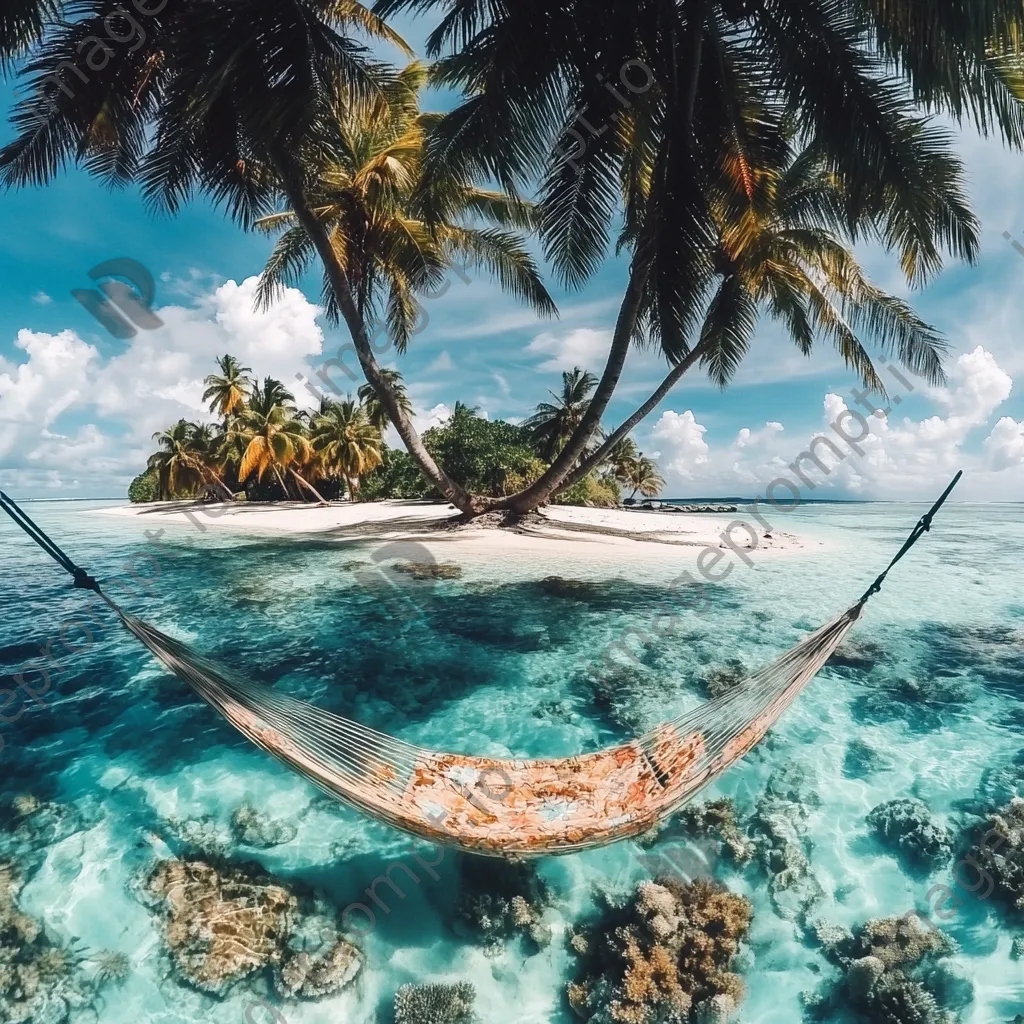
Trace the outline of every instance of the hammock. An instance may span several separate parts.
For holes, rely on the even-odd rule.
[[[96,591],[151,653],[252,742],[333,797],[399,829],[436,843],[491,856],[557,854],[598,847],[646,832],[693,797],[757,744],[833,654],[891,569],[931,526],[930,522],[960,478],[960,472],[916,527],[895,557],[856,604],[724,694],[662,724],[640,737],[607,750],[557,759],[494,759],[428,751],[238,676],[125,611],[102,592],[96,580],[74,563],[1,491],[0,507],[75,578],[74,586]]]

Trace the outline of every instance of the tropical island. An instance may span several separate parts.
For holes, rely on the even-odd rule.
[[[352,501],[443,497],[406,452],[386,445],[383,434],[391,421],[387,407],[369,382],[342,402],[323,398],[317,411],[298,411],[293,395],[271,377],[257,383],[233,356],[218,358],[218,372],[206,377],[204,398],[219,421],[213,424],[180,421],[154,436],[159,448],[149,459],[147,469],[133,481],[128,494],[133,503],[204,496],[212,500],[307,501],[322,503],[345,497]],[[423,433],[423,446],[449,477],[465,490],[500,499],[530,486],[547,470],[587,410],[596,378],[578,368],[563,374],[562,390],[521,425],[488,419],[459,402],[448,421]],[[592,467],[552,497],[556,503],[608,507],[617,505],[626,489],[628,498],[657,496],[664,484],[655,461],[643,455],[628,435],[589,462]],[[405,417],[414,415],[399,371],[383,370],[384,377]]]

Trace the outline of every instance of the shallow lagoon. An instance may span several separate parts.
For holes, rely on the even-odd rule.
[[[81,503],[33,503],[26,508],[82,564],[104,580],[124,575],[154,576],[144,589],[135,580],[123,603],[153,623],[239,670],[424,746],[493,755],[558,755],[589,750],[629,735],[703,698],[705,681],[717,667],[756,667],[855,600],[899,546],[924,506],[817,506],[780,517],[778,525],[828,541],[828,552],[757,560],[707,588],[707,608],[654,645],[638,646],[629,630],[649,633],[677,574],[693,567],[695,551],[668,547],[662,566],[509,558],[496,565],[460,555],[457,539],[433,546],[437,560],[457,562],[464,571],[458,580],[415,582],[387,567],[401,552],[316,538],[249,537],[168,526],[157,545],[142,533],[155,524],[93,514]],[[518,938],[488,949],[465,930],[458,915],[460,859],[450,852],[359,938],[367,965],[351,988],[321,1001],[280,1001],[261,978],[241,983],[221,1002],[178,983],[169,969],[158,919],[140,896],[140,881],[169,849],[181,850],[183,822],[228,845],[228,854],[260,864],[287,883],[310,886],[340,912],[392,863],[438,855],[403,836],[333,803],[242,740],[98,611],[101,626],[82,621],[86,597],[9,523],[0,523],[0,671],[16,674],[50,642],[63,665],[38,703],[11,703],[2,729],[3,800],[27,793],[69,808],[59,825],[26,843],[8,832],[0,857],[19,855],[26,877],[20,910],[88,950],[122,951],[130,960],[130,976],[75,1011],[72,1020],[148,1024],[243,1021],[254,991],[278,1003],[288,1023],[391,1021],[392,995],[405,982],[470,980],[481,1024],[566,1024],[576,1018],[563,999],[574,957],[563,940],[592,909],[595,889],[624,890],[649,874],[655,859],[631,843],[539,864],[553,903],[544,917],[553,941],[539,950]],[[791,799],[803,802],[803,841],[820,894],[809,916],[849,926],[916,909],[939,923],[960,944],[959,962],[974,979],[974,1001],[960,1012],[969,1024],[1011,1020],[1024,1009],[1024,961],[1010,958],[1014,927],[992,902],[965,896],[963,906],[941,923],[925,897],[935,883],[954,885],[951,862],[930,875],[914,873],[871,835],[865,819],[876,805],[902,796],[928,804],[937,822],[958,831],[980,806],[1024,794],[1024,771],[1013,764],[1024,745],[1024,507],[951,505],[873,599],[844,658],[825,669],[760,747],[701,798],[730,797],[749,815],[769,781],[784,772]],[[836,973],[797,922],[779,914],[761,873],[714,860],[714,873],[755,905],[739,1017],[748,1024],[793,1024],[802,1014],[801,997]],[[287,826],[294,838],[271,848],[239,846],[229,823],[247,803]],[[626,635],[641,664],[628,664],[612,688],[595,686],[590,669],[607,646]]]

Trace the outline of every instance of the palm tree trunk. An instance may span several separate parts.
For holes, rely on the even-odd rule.
[[[676,364],[660,385],[645,402],[605,439],[604,443],[592,453],[584,458],[580,463],[552,493],[557,494],[572,486],[599,465],[615,445],[624,437],[660,403],[672,388],[703,354],[706,346],[701,342]]]
[[[301,486],[313,494],[321,504],[326,506],[330,504],[311,483],[307,481],[293,469],[289,467],[288,471],[298,482]]]
[[[215,486],[220,489],[228,501],[234,501],[234,495],[219,476],[213,470],[207,470],[208,476]]]
[[[275,475],[282,489],[285,500],[292,500],[292,497],[280,472],[276,465],[273,467]]]
[[[298,220],[313,242],[323,264],[331,287],[350,332],[364,375],[377,394],[408,451],[429,481],[456,506],[466,513],[486,511],[487,499],[473,496],[449,477],[436,463],[425,447],[410,418],[402,407],[390,385],[382,374],[370,343],[365,324],[356,304],[347,276],[322,226],[307,205],[303,191],[295,181],[287,154],[277,154],[278,169],[284,180],[286,194]]]
[[[553,463],[535,483],[499,504],[517,514],[528,512],[547,501],[559,488],[580,457],[597,428],[618,384],[636,329],[643,297],[654,263],[657,247],[657,231],[655,209],[656,189],[652,189],[648,202],[647,220],[632,260],[626,294],[620,307],[604,372],[596,390],[579,424]],[[689,6],[689,16],[687,58],[690,62],[679,116],[687,128],[693,123],[706,17],[706,0],[692,0]],[[667,146],[658,162],[664,174],[668,164]],[[674,92],[678,101],[678,85]]]

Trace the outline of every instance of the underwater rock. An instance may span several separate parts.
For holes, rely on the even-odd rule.
[[[164,936],[178,979],[205,993],[221,998],[240,980],[270,968],[276,993],[289,998],[317,999],[345,988],[360,971],[363,960],[359,949],[339,935],[334,916],[326,906],[272,878],[257,864],[238,864],[220,860],[210,864],[195,857],[158,862],[146,881],[141,898],[159,910],[164,920]]]
[[[17,900],[23,881],[11,863],[0,863],[0,1020],[7,1024],[64,1024],[71,1021],[72,1010],[86,1006],[93,998],[81,969],[83,957],[76,944],[62,945],[52,939],[40,923],[20,910]]]
[[[400,562],[391,566],[393,571],[409,575],[414,579],[422,581],[431,580],[449,580],[462,578],[463,568],[454,562],[434,563]]]
[[[934,822],[929,809],[922,801],[915,799],[896,799],[876,806],[868,815],[867,822],[884,846],[894,851],[897,856],[906,866],[915,871],[931,872],[948,863],[953,851],[953,835],[947,828]]]
[[[810,808],[820,804],[820,797],[808,786],[805,771],[797,765],[789,765],[772,773],[767,783],[765,793],[755,809],[753,820],[755,830],[758,834],[755,843],[761,865],[769,879],[769,894],[775,911],[784,919],[803,922],[812,908],[824,895],[824,889],[811,869],[808,847],[806,821]]]
[[[165,825],[172,836],[188,850],[210,858],[219,858],[227,855],[229,847],[229,837],[222,832],[216,820],[209,814],[197,819],[179,819],[173,816],[166,820]]]
[[[749,928],[753,912],[750,902],[710,879],[702,878],[683,886],[673,879],[640,883],[624,906],[609,906],[580,943],[575,935],[571,944],[580,957],[580,971],[566,991],[571,1005],[583,1019],[595,1023],[650,1024],[673,1021],[725,1021],[743,997],[742,981],[729,969]]]
[[[0,824],[6,827],[0,829],[0,853],[26,865],[37,859],[32,855],[44,853],[47,849],[88,828],[91,824],[77,808],[71,805],[41,801],[32,794],[20,794],[13,799]]]
[[[290,951],[285,954],[275,980],[275,987],[280,995],[294,998],[317,999],[341,990],[357,975],[362,965],[362,955],[354,945],[340,938],[325,955],[317,957],[305,952],[294,953]]]
[[[929,991],[933,993],[938,1003],[945,1008],[956,1010],[964,1009],[974,1001],[974,984],[971,972],[962,964],[950,959],[942,959],[926,974],[926,984]]]
[[[262,813],[250,805],[242,805],[232,814],[231,821],[232,832],[239,843],[257,848],[268,848],[287,843],[293,840],[297,834],[297,827],[289,822],[277,821]]]
[[[903,719],[914,732],[927,732],[942,728],[951,713],[962,713],[970,701],[970,692],[964,681],[951,677],[931,676],[924,682],[911,678],[890,678],[872,684],[867,692],[853,701],[851,707],[856,717],[863,721],[884,723]]]
[[[876,984],[885,972],[885,965],[879,958],[872,956],[865,956],[854,961],[850,964],[846,977],[846,983],[851,999],[856,1003],[862,1003],[867,1001]]]
[[[537,588],[546,594],[557,597],[561,597],[584,601],[601,596],[602,585],[593,581],[588,581],[569,579],[555,575],[542,578],[536,582]]]
[[[1024,936],[1019,936],[1014,939],[1011,948],[1011,958],[1014,960],[1019,960],[1024,959]]]
[[[1024,797],[1024,749],[1021,749],[1010,761],[997,767],[987,768],[983,771],[978,792],[983,804],[983,813],[990,813],[996,809],[1008,804],[1014,797]]]
[[[452,984],[407,984],[400,987],[395,995],[395,1024],[472,1024],[475,995],[474,986],[466,981]]]
[[[969,834],[972,848],[971,852],[981,870],[988,873],[994,884],[994,893],[998,899],[1014,912],[1024,912],[1024,798],[1014,798],[1010,803]]]
[[[297,898],[254,865],[251,870],[226,865],[218,868],[195,858],[159,862],[147,880],[146,891],[162,909],[165,922],[165,937],[174,965],[182,978],[202,991],[221,996],[238,980],[279,962],[297,905]]]
[[[888,757],[866,742],[859,739],[853,739],[847,745],[843,762],[843,773],[847,778],[866,779],[873,775],[891,769],[892,763]]]
[[[886,648],[878,642],[861,638],[847,637],[833,654],[829,662],[830,667],[839,667],[852,669],[858,671],[868,671],[887,656]]]
[[[506,940],[517,934],[524,935],[534,952],[547,946],[551,941],[550,927],[543,922],[543,913],[553,903],[550,890],[539,875],[533,861],[509,861],[463,854],[459,861],[460,890],[455,910],[460,924],[473,935],[481,939],[489,952],[498,954]]]
[[[737,659],[729,659],[725,664],[711,670],[703,679],[703,687],[709,699],[714,699],[732,690],[747,678],[748,672],[742,662]]]

